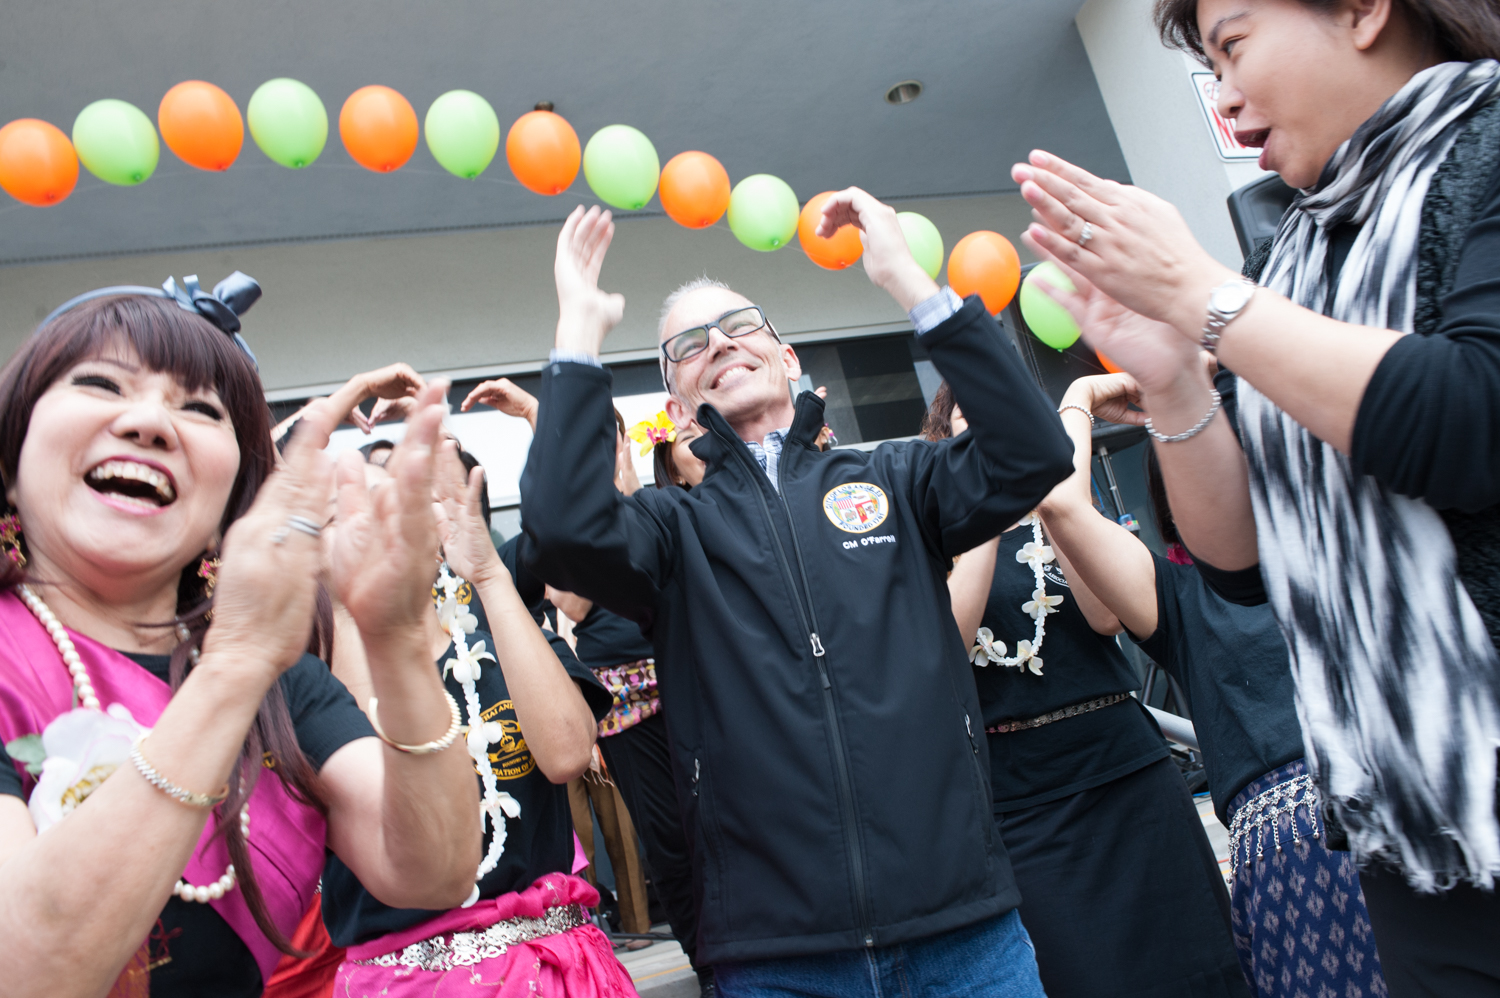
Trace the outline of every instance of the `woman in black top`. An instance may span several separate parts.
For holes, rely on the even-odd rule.
[[[428,993],[467,981],[470,994],[501,993],[486,986],[522,985],[549,993],[584,995],[630,993],[629,977],[613,956],[607,938],[582,917],[581,907],[597,903],[597,893],[573,875],[575,850],[565,783],[586,768],[592,749],[595,720],[607,710],[611,698],[573,657],[556,655],[521,599],[491,539],[481,505],[483,470],[475,467],[466,482],[454,440],[441,444],[436,482],[444,567],[438,574],[444,600],[437,613],[426,616],[426,640],[450,693],[465,707],[467,745],[471,755],[485,760],[490,772],[480,772],[481,806],[489,816],[484,833],[485,857],[468,903],[451,911],[394,908],[379,902],[337,857],[330,857],[324,870],[323,913],[332,943],[350,950],[338,973],[338,990],[353,993]],[[361,701],[365,692],[364,643],[342,640],[335,645],[335,673]],[[476,594],[497,634],[482,632],[458,593]],[[378,481],[388,476],[379,466],[366,465],[366,480]],[[508,944],[493,954],[497,939]]]
[[[1306,770],[1287,649],[1270,607],[1234,605],[1213,593],[1180,545],[1153,454],[1148,460],[1148,478],[1157,524],[1177,564],[1151,552],[1135,536],[1096,511],[1090,499],[1091,421],[1087,413],[1131,383],[1127,374],[1080,378],[1067,391],[1060,414],[1075,444],[1076,474],[1052,492],[1040,508],[1050,538],[1075,578],[1084,582],[1126,628],[1126,633],[1176,680],[1186,696],[1202,750],[1211,793],[1219,819],[1230,831],[1231,893],[1235,943],[1246,978],[1263,998],[1323,993],[1381,994],[1385,987],[1355,864],[1350,853],[1328,849],[1318,817],[1318,795]]]
[[[1260,577],[1289,646],[1307,755],[1335,841],[1346,841],[1357,860],[1392,994],[1457,994],[1462,979],[1500,993],[1499,901],[1493,890],[1500,866],[1496,744],[1500,742],[1500,340],[1500,293],[1495,252],[1500,213],[1500,9],[1490,0],[1296,0],[1247,4],[1232,0],[1159,0],[1155,11],[1163,40],[1210,65],[1221,80],[1217,109],[1288,185],[1300,191],[1269,242],[1245,260],[1245,281],[1199,246],[1171,206],[1141,189],[1105,182],[1040,151],[1012,170],[1039,223],[1024,237],[1033,250],[1073,269],[1079,294],[1061,294],[1091,342],[1136,377],[1163,449],[1159,453],[1179,527],[1199,563]],[[1238,394],[1238,421],[1223,419],[1198,355],[1203,347],[1218,351]]]
[[[1121,625],[1037,536],[1042,532],[1030,517],[998,538],[960,558],[949,581],[957,620],[974,642],[975,677],[984,714],[995,816],[1022,895],[1021,915],[1036,948],[1043,985],[1052,998],[1122,994],[1146,996],[1221,996],[1247,994],[1233,949],[1225,885],[1190,794],[1155,724],[1130,694],[1140,683],[1113,639]],[[931,440],[963,432],[967,425],[944,385],[923,428]],[[978,629],[973,627],[976,596],[984,601]]]

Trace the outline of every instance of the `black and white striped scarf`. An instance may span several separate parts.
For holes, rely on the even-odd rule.
[[[1451,534],[1435,510],[1352,471],[1348,458],[1318,439],[1241,378],[1238,387],[1241,433],[1248,458],[1263,573],[1276,615],[1290,647],[1309,764],[1334,818],[1343,826],[1358,860],[1391,863],[1419,890],[1438,890],[1463,880],[1488,888],[1500,872],[1500,826],[1496,813],[1496,750],[1500,743],[1500,659],[1457,573]],[[1500,84],[1500,63],[1444,63],[1417,74],[1337,151],[1317,184],[1283,217],[1260,282],[1299,304],[1343,322],[1413,333],[1421,214],[1429,183],[1472,114],[1494,97]],[[1362,226],[1333,288],[1326,268],[1330,232],[1346,222]]]

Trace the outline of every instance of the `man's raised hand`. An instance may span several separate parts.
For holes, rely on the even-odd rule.
[[[598,355],[605,335],[623,318],[624,295],[603,292],[597,285],[603,261],[614,233],[611,213],[594,206],[585,211],[580,205],[569,216],[559,234],[555,267],[560,313],[555,344],[558,350]]]
[[[910,311],[914,306],[938,293],[938,286],[913,258],[895,210],[859,188],[852,187],[831,195],[823,205],[823,215],[817,231],[817,236],[829,238],[843,225],[854,225],[860,232],[865,249],[862,258],[865,270],[873,283],[887,291],[904,310]]]

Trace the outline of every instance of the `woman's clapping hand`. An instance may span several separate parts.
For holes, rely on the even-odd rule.
[[[402,443],[395,448],[385,467],[392,478],[367,489],[363,462],[357,452],[343,455],[337,467],[339,528],[329,551],[330,577],[337,596],[356,621],[367,642],[384,635],[423,627],[422,613],[432,613],[431,588],[439,537],[432,507],[434,464],[445,407],[446,382],[433,382],[420,390]]]
[[[204,640],[203,655],[223,653],[236,663],[259,662],[270,668],[270,678],[296,663],[305,651],[311,631],[321,554],[317,532],[325,520],[334,467],[323,450],[336,421],[334,415],[317,403],[305,412],[283,462],[264,484],[250,510],[229,528],[222,545],[212,624]]]
[[[444,557],[454,572],[477,585],[509,574],[500,559],[482,512],[480,496],[485,484],[483,468],[476,467],[466,475],[453,441],[444,441],[439,452],[434,477],[434,510]]]

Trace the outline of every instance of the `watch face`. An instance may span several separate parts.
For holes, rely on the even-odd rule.
[[[1236,313],[1244,307],[1255,290],[1255,286],[1236,281],[1218,286],[1210,294],[1210,306],[1215,310],[1222,313],[1231,314]]]

